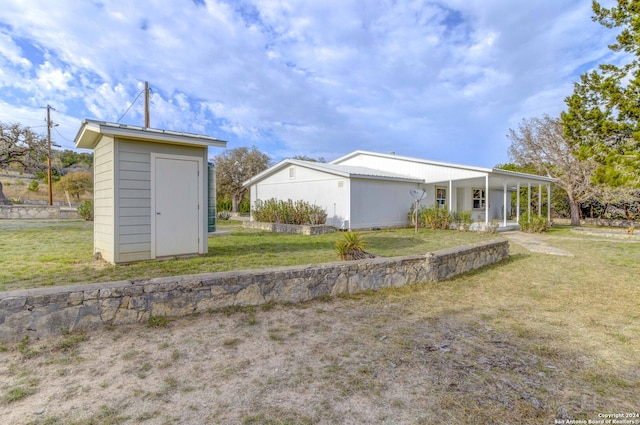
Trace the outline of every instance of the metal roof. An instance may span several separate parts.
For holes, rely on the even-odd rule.
[[[432,165],[480,172],[490,174],[495,174],[504,176],[530,180],[538,182],[542,181],[550,183],[556,182],[557,179],[550,177],[510,171],[497,168],[490,168],[452,163],[436,161],[398,155],[391,153],[386,154],[361,150],[357,150],[334,160],[329,163],[339,165],[339,163],[359,155],[366,155],[418,163],[428,165]]]
[[[226,148],[227,142],[208,136],[203,135],[129,125],[88,119],[85,119],[82,124],[76,136],[74,141],[77,148],[81,148],[94,149],[102,135],[107,135],[120,137],[129,139],[193,146],[206,147],[210,146]]]
[[[270,175],[290,165],[295,165],[348,178],[357,178],[381,180],[399,181],[421,183],[425,181],[423,179],[402,175],[365,167],[343,165],[290,159],[286,159],[282,161],[256,175],[242,184],[248,186],[264,179]]]

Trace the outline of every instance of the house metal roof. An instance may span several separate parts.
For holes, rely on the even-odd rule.
[[[290,159],[286,159],[251,178],[243,183],[244,187],[258,182],[278,171],[288,166],[295,165],[347,178],[356,178],[380,180],[400,181],[422,183],[423,179],[401,175],[384,171],[365,167],[344,165]]]
[[[102,135],[107,135],[137,140],[152,142],[158,142],[191,146],[206,147],[210,146],[217,147],[226,147],[227,142],[208,136],[203,135],[151,128],[87,119],[85,119],[82,124],[76,136],[74,141],[77,148],[94,149]]]
[[[539,182],[552,183],[558,181],[555,178],[524,173],[515,172],[498,168],[490,168],[452,163],[429,160],[419,158],[403,156],[392,153],[387,154],[360,150],[355,151],[331,161],[330,164],[338,165],[342,162],[359,155],[366,155],[412,162],[428,165],[432,165],[451,168],[474,171],[507,177],[511,177]]]

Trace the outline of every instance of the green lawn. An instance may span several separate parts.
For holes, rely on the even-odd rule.
[[[132,279],[143,279],[164,276],[320,263],[338,260],[332,246],[342,233],[311,236],[278,234],[250,229],[244,229],[238,221],[218,222],[218,229],[231,232],[228,236],[209,237],[209,254],[197,257],[162,261],[148,261],[116,266],[93,260],[93,223],[81,221],[56,221],[36,220],[30,221],[0,220],[0,290],[24,289],[44,286]],[[367,244],[367,251],[384,257],[417,254],[498,237],[494,235],[468,232],[420,230],[417,235],[412,228],[361,232]]]

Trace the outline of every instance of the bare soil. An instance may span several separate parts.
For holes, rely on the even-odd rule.
[[[172,321],[166,328],[137,326],[89,333],[74,348],[60,348],[74,335],[30,344],[30,349],[12,349],[2,355],[1,375],[15,387],[29,388],[30,379],[36,392],[22,400],[3,404],[0,411],[5,424],[82,423],[208,424],[213,423],[388,423],[468,423],[469,418],[459,417],[459,405],[468,397],[481,400],[475,408],[486,407],[497,415],[504,410],[517,409],[531,420],[547,413],[540,392],[541,387],[558,389],[548,372],[554,371],[554,363],[522,349],[484,323],[472,324],[454,314],[442,318],[413,314],[401,303],[370,299],[361,301],[338,299],[328,303],[319,302],[289,307],[278,306],[269,311],[240,312]]]

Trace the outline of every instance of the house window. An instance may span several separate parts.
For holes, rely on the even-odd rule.
[[[295,177],[295,169],[294,167],[290,167],[289,170],[289,177],[290,179],[294,179]]]
[[[485,190],[483,189],[473,189],[473,208],[476,209],[481,209],[485,208]]]
[[[436,188],[436,206],[439,208],[443,208],[446,204],[446,189],[444,188]]]

